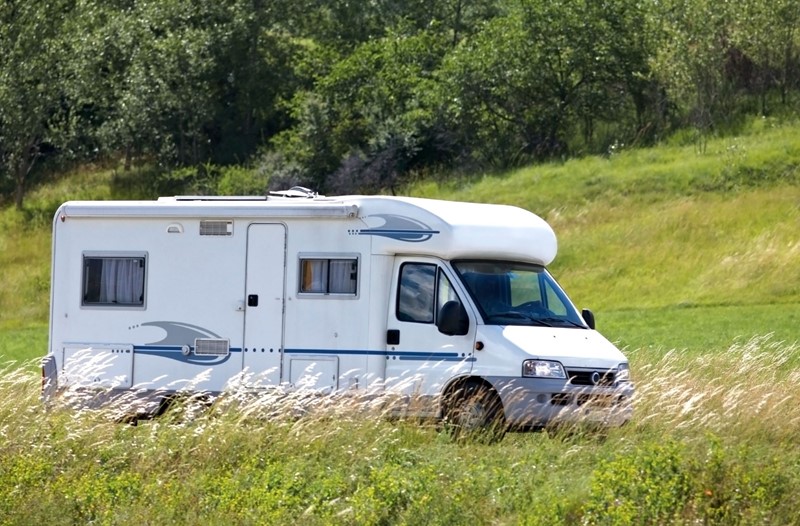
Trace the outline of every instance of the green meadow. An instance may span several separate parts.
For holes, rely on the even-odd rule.
[[[513,434],[494,444],[455,440],[431,423],[390,419],[371,401],[330,398],[251,399],[234,395],[210,405],[189,399],[159,418],[132,426],[116,422],[110,410],[75,410],[65,400],[47,408],[39,400],[38,358],[46,352],[49,299],[49,230],[52,213],[63,199],[116,197],[113,170],[98,169],[69,174],[32,192],[24,211],[4,208],[0,217],[0,524],[467,524],[800,524],[800,330],[800,124],[757,119],[739,136],[710,140],[701,147],[679,138],[659,147],[544,165],[468,179],[421,180],[404,189],[407,195],[512,204],[537,212],[556,229],[560,250],[551,270],[578,306],[594,310],[599,330],[628,354],[637,391],[634,420],[620,429],[600,430],[582,427]]]

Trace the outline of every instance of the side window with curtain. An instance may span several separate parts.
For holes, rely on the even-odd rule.
[[[299,293],[305,293],[325,295],[329,294],[339,294],[356,296],[357,292],[358,272],[358,258],[300,258],[300,276]]]
[[[146,256],[105,256],[83,255],[83,273],[82,306],[117,307],[144,307],[145,301],[145,282]]]

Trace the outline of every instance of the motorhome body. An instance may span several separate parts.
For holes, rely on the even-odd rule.
[[[617,423],[629,419],[632,390],[626,357],[596,331],[590,311],[580,314],[545,268],[556,256],[557,240],[549,225],[533,213],[510,206],[382,196],[306,197],[269,197],[253,198],[172,197],[151,201],[66,202],[54,217],[49,350],[42,366],[47,395],[69,387],[163,395],[184,391],[218,393],[233,389],[303,388],[326,392],[387,390],[430,402],[419,405],[426,414],[440,417],[467,403],[461,393],[480,394],[484,403],[467,407],[481,419],[499,415],[511,426],[543,425],[554,420],[590,417]]]

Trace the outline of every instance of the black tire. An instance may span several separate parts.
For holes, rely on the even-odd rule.
[[[498,441],[505,435],[506,427],[501,400],[495,391],[483,383],[470,381],[454,391],[445,399],[444,416],[444,426],[448,433],[456,440],[465,440],[489,443]]]

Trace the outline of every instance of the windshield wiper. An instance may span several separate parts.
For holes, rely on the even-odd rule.
[[[512,318],[521,319],[536,325],[550,327],[554,326],[546,319],[536,318],[524,313],[516,311],[503,311],[505,312],[495,313],[488,315],[488,319],[503,318]]]
[[[539,320],[552,325],[552,323],[563,323],[574,327],[583,329],[587,328],[583,325],[570,320],[565,318],[553,317],[547,317],[545,318],[540,318]]]

